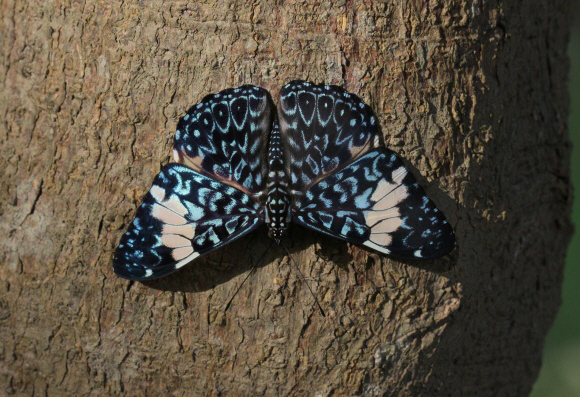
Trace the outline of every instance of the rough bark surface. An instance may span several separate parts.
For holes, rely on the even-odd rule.
[[[333,2],[295,1],[44,1],[0,0],[0,60],[0,247],[0,394],[31,396],[81,395],[328,396],[363,395],[527,395],[539,371],[543,339],[558,309],[565,252],[572,230],[570,220],[571,194],[567,129],[566,52],[568,3],[564,0],[338,1]],[[157,171],[169,161],[177,118],[206,94],[247,83],[263,86],[276,98],[282,84],[297,78],[342,85],[363,98],[379,116],[386,144],[404,157],[456,229],[459,249],[435,262],[403,263],[295,226],[290,233],[291,251],[328,315],[323,318],[305,284],[281,248],[272,247],[225,312],[224,306],[270,243],[263,229],[198,260],[172,276],[146,284],[126,282],[112,274],[111,255]]]

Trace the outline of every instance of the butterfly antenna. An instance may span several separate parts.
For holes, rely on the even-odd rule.
[[[287,253],[290,258],[294,264],[296,269],[304,281],[315,300],[316,303],[323,317],[326,317],[325,313],[320,304],[316,296],[312,290],[310,286],[302,272],[300,270],[297,263],[290,253],[287,247],[282,243],[280,243]]]
[[[228,309],[231,303],[242,287],[246,281],[254,271],[255,271],[256,267],[265,256],[272,246],[274,242],[272,239],[271,241],[267,248],[262,254],[259,258],[254,264],[242,282],[238,287],[232,296],[229,300],[225,307],[224,312],[225,313]]]

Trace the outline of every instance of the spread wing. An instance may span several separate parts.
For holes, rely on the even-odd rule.
[[[258,203],[245,193],[233,187],[214,180],[191,169],[177,164],[169,164],[163,168],[154,180],[152,186],[137,211],[135,218],[122,238],[114,254],[113,265],[115,273],[121,277],[133,280],[141,280],[157,278],[173,272],[197,257],[214,250],[250,232],[263,223],[263,217]]]
[[[338,86],[318,85],[302,81],[293,81],[284,86],[280,93],[280,104],[278,113],[287,174],[290,179],[290,185],[295,201],[311,186],[329,174],[338,170],[352,162],[379,144],[379,132],[378,123],[370,107],[363,103],[361,99]]]
[[[353,243],[362,244],[391,256],[402,259],[432,259],[445,255],[455,247],[455,239],[453,231],[443,214],[428,197],[402,162],[393,152],[385,148],[379,148],[368,153],[338,172],[328,176],[309,188],[293,208],[292,221],[304,226]]]
[[[191,107],[185,116],[179,120],[175,136],[174,149],[175,161],[251,195],[257,194],[263,190],[267,171],[267,141],[274,115],[273,105],[268,92],[261,88],[247,85],[237,88],[227,89],[216,94],[208,95],[198,104]]]

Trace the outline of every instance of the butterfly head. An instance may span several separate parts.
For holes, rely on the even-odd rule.
[[[269,229],[268,234],[270,238],[274,239],[277,244],[279,244],[288,227],[290,220],[290,215],[287,197],[283,195],[273,194],[268,197],[266,205],[266,215],[267,224]]]
[[[283,229],[279,228],[270,228],[268,232],[268,236],[273,239],[276,243],[278,246],[280,243],[281,239],[285,233],[286,232],[286,228]]]

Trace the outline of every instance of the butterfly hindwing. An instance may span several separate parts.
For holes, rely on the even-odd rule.
[[[227,89],[215,94],[206,96],[200,103],[190,108],[186,115],[180,119],[175,136],[174,149],[175,161],[239,189],[251,195],[262,192],[267,171],[266,157],[268,136],[274,114],[274,107],[267,91],[259,87],[247,85],[237,88]]]
[[[259,204],[245,193],[233,187],[212,179],[189,168],[178,164],[169,164],[157,175],[137,212],[135,219],[122,237],[114,256],[113,265],[115,272],[122,277],[134,280],[154,279],[169,274],[201,255],[214,250],[253,230],[263,223],[263,217]]]
[[[362,244],[391,256],[403,259],[431,259],[445,255],[453,249],[455,242],[453,231],[443,214],[428,197],[402,162],[393,152],[385,148],[372,150],[338,172],[330,175],[308,189],[292,210],[292,221],[304,226],[353,243]]]
[[[379,131],[378,122],[370,107],[363,103],[360,98],[347,92],[342,87],[327,85],[318,85],[302,81],[293,81],[284,86],[280,93],[280,103],[278,114],[287,173],[290,179],[290,187],[295,199],[316,182],[355,160],[379,143]]]

